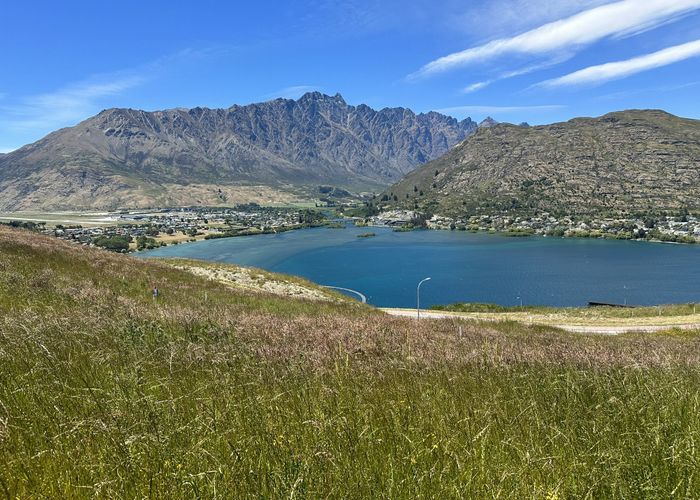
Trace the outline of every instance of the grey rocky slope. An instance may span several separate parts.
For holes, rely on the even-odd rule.
[[[525,127],[503,124],[480,128],[476,133],[442,157],[415,170],[384,193],[385,204],[453,216],[502,213],[549,213],[570,215],[631,214],[688,211],[700,213],[700,121],[682,118],[657,110],[630,110],[610,114],[597,118],[579,118],[566,122],[543,126]]]
[[[230,203],[244,201],[289,201],[320,185],[331,185],[358,191],[390,184],[418,166],[440,156],[475,130],[477,125],[469,119],[461,121],[433,112],[418,115],[406,108],[388,108],[377,111],[365,105],[350,106],[339,95],[329,96],[315,92],[306,94],[298,100],[278,99],[262,103],[219,109],[197,108],[149,112],[129,109],[109,109],[72,127],[59,130],[34,143],[0,157],[0,210],[108,208]]]

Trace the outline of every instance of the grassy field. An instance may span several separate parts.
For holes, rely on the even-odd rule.
[[[471,498],[484,497],[688,498],[700,496],[700,336],[695,332],[607,337],[564,334],[547,328],[506,323],[485,326],[456,320],[419,322],[391,317],[352,301],[329,302],[291,299],[254,291],[239,291],[164,263],[148,262],[0,227],[0,493],[7,498],[46,497],[186,498],[311,497]],[[158,285],[161,295],[154,301],[149,290]]]
[[[19,212],[0,212],[0,222],[23,221],[34,222],[38,223],[43,222],[49,227],[53,227],[58,224],[69,225],[81,225],[86,227],[95,226],[105,227],[118,225],[118,221],[114,219],[115,214],[107,212],[35,212],[21,211]]]

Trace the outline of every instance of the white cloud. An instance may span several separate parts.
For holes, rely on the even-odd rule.
[[[624,36],[653,28],[687,14],[700,9],[700,0],[624,0],[593,8],[564,19],[552,22],[513,37],[499,39],[439,58],[423,66],[420,70],[408,78],[414,78],[431,75],[478,62],[483,62],[507,54],[541,55],[574,50],[605,38]]]
[[[486,87],[492,83],[491,79],[486,81],[478,82],[467,86],[461,91],[464,93],[472,93],[482,89]]]
[[[11,142],[17,141],[17,147],[57,128],[72,125],[96,113],[101,109],[114,104],[114,97],[121,95],[158,77],[164,72],[185,62],[191,62],[228,53],[236,48],[227,46],[216,46],[202,49],[186,49],[160,58],[137,67],[106,74],[94,75],[84,80],[68,84],[53,91],[32,95],[17,96],[13,95],[0,104],[0,136],[5,139],[4,148]]]
[[[554,87],[602,83],[612,80],[625,78],[634,74],[672,64],[690,58],[700,56],[700,40],[691,42],[664,49],[657,52],[637,57],[627,60],[608,63],[589,67],[558,78],[543,82],[538,86],[549,87]]]
[[[321,87],[313,85],[299,85],[295,86],[290,86],[270,93],[261,97],[264,99],[285,98],[288,99],[296,99],[300,97],[304,94],[308,92],[319,91]]]
[[[0,108],[1,115],[0,126],[10,126],[14,129],[52,128],[82,119],[95,111],[101,99],[120,94],[145,82],[145,77],[133,75],[131,76],[105,76],[70,85],[52,92],[26,97],[15,105]]]
[[[479,105],[465,105],[445,108],[434,110],[440,113],[447,114],[461,114],[470,113],[493,114],[501,114],[501,115],[525,112],[546,112],[559,110],[566,107],[563,105],[546,105],[524,106],[501,106]]]
[[[604,4],[610,3],[616,0],[490,0],[482,2],[469,2],[466,6],[464,0],[457,2],[461,9],[457,15],[454,11],[447,14],[452,16],[450,23],[452,28],[473,36],[493,38],[507,36],[520,32],[526,31],[540,25],[570,16],[576,13]],[[430,7],[434,10],[434,4]]]
[[[462,90],[463,93],[471,93],[482,89],[498,81],[515,77],[527,74],[558,64],[561,60],[559,57],[546,62],[539,64],[532,65],[502,73],[496,77],[491,79],[469,85]]]

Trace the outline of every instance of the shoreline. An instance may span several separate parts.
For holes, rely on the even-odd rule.
[[[693,241],[668,241],[659,239],[607,237],[604,235],[592,235],[586,236],[578,234],[562,235],[552,235],[534,232],[524,232],[504,230],[478,229],[480,230],[463,229],[453,229],[446,227],[430,227],[426,226],[410,228],[402,228],[398,226],[375,224],[366,224],[358,227],[383,228],[392,229],[393,232],[399,233],[425,230],[430,231],[463,232],[464,233],[479,234],[496,235],[504,237],[517,238],[537,237],[548,238],[571,239],[605,240],[610,241],[626,241],[644,243],[654,243],[678,245],[695,245],[700,244],[700,238]]]

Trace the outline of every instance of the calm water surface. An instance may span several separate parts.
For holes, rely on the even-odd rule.
[[[145,257],[185,257],[259,267],[272,271],[302,276],[320,284],[351,288],[364,293],[373,305],[389,307],[415,307],[416,283],[428,275],[433,279],[421,286],[421,304],[426,306],[456,302],[486,302],[507,305],[530,304],[561,306],[585,305],[589,300],[644,305],[700,301],[700,246],[662,244],[638,242],[534,237],[520,238],[452,231],[420,231],[397,233],[385,228],[357,228],[349,225],[346,229],[313,228],[279,234],[229,238],[172,246],[140,254]],[[376,238],[358,238],[357,234],[375,232]]]

